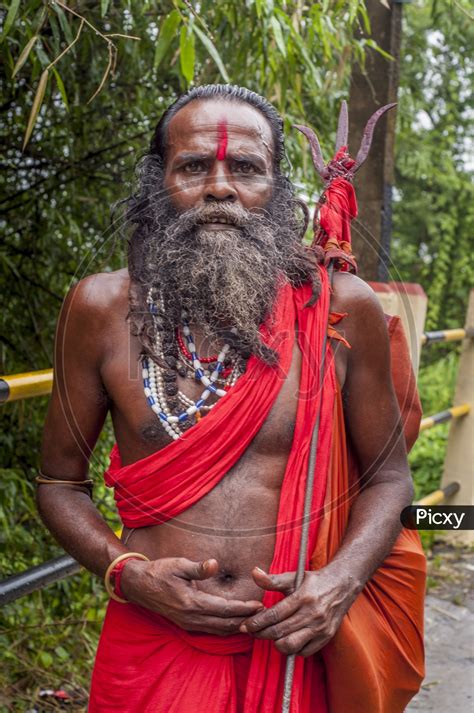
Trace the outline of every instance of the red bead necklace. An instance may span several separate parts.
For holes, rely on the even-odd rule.
[[[192,361],[192,356],[187,348],[184,340],[178,328],[176,331],[178,345],[181,352],[189,361]],[[217,361],[219,356],[215,356],[207,357],[199,357],[200,362],[203,364],[209,364]],[[225,378],[229,375],[232,370],[232,366],[222,369],[222,377]]]
[[[178,328],[177,333],[177,339],[180,350],[182,353],[188,360],[192,360],[192,356],[187,348],[183,338]],[[210,357],[199,357],[200,362],[208,364],[217,361],[218,357],[216,356],[212,356]]]

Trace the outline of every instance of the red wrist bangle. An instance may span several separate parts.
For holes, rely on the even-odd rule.
[[[123,569],[127,563],[131,560],[139,560],[141,558],[132,556],[118,562],[112,570],[109,577],[113,577],[113,591],[116,595],[122,599],[125,598],[122,592],[121,587],[121,578]]]

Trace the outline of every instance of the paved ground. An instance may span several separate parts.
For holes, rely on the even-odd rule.
[[[426,678],[420,692],[406,709],[406,713],[468,713],[474,711],[474,562],[474,554],[465,550],[453,549],[441,545],[434,550],[429,564],[430,584],[425,613]]]

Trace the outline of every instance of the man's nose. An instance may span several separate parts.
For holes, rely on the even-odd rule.
[[[225,161],[216,160],[212,170],[208,173],[206,181],[204,199],[206,201],[226,201],[233,202],[237,200],[237,193],[231,181]]]

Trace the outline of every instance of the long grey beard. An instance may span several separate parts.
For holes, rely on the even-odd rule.
[[[181,215],[165,229],[163,239],[150,250],[146,261],[154,282],[168,301],[172,301],[175,315],[184,309],[203,332],[203,336],[213,341],[233,327],[237,329],[240,349],[258,353],[261,349],[260,326],[271,314],[279,288],[285,281],[284,267],[287,255],[277,245],[277,227],[263,214],[251,214],[234,207],[227,211],[221,206]],[[238,224],[235,228],[208,231],[200,222],[212,222],[212,211]]]
[[[291,189],[285,185],[276,188],[270,204],[264,209],[245,210],[237,203],[213,201],[179,214],[161,189],[159,177],[153,174],[144,181],[141,194],[131,202],[127,218],[137,226],[129,243],[129,268],[131,280],[129,318],[132,330],[141,341],[143,353],[155,357],[153,330],[147,317],[146,296],[150,287],[162,293],[165,303],[164,313],[160,317],[162,335],[171,346],[175,341],[174,334],[184,308],[212,344],[220,337],[228,338],[230,327],[238,329],[239,339],[235,344],[241,355],[254,353],[269,363],[276,362],[277,353],[262,343],[258,327],[271,315],[280,286],[286,282],[297,286],[309,280],[313,285],[313,294],[319,294],[319,281],[315,256],[302,245],[304,225]],[[208,230],[206,223],[230,223],[233,228],[224,226],[222,230]]]
[[[235,327],[240,335],[255,344],[259,325],[271,314],[279,287],[285,279],[280,264],[274,238],[270,230],[259,229],[258,237],[254,242],[248,234],[233,230],[210,231],[200,228],[197,232],[198,249],[190,267],[190,278],[194,295],[183,295],[183,303],[198,324],[202,324],[206,335],[210,336],[218,325]]]

